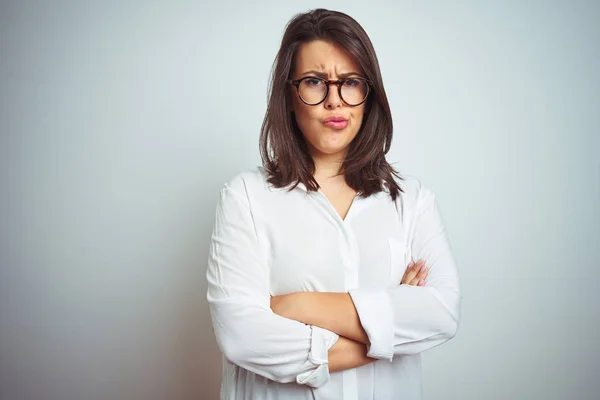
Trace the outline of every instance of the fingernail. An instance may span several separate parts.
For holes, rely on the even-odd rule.
[[[420,285],[424,285],[425,284],[424,280],[420,280],[419,283]]]

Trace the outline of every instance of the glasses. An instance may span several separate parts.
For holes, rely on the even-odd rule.
[[[369,93],[369,87],[368,83],[365,79],[356,77],[340,79],[335,81],[314,77],[305,77],[297,80],[289,80],[290,83],[297,88],[297,92],[301,100],[306,104],[311,106],[315,106],[323,102],[327,97],[329,93],[330,84],[336,84],[338,88],[338,93],[343,102],[350,106],[357,106],[365,102]]]

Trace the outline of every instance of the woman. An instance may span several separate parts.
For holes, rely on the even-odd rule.
[[[240,174],[225,185],[220,194],[207,271],[209,301],[216,338],[224,357],[221,399],[419,399],[421,395],[420,353],[454,337],[459,320],[460,294],[457,273],[433,193],[414,178],[400,177],[384,159],[392,139],[392,120],[375,52],[367,35],[355,20],[342,13],[319,9],[294,17],[287,26],[274,66],[268,107],[261,133],[262,168]]]

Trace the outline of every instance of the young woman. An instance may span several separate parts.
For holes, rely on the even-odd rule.
[[[367,34],[355,20],[342,13],[320,9],[293,17],[287,27],[274,64],[268,108],[261,131],[262,167],[236,176],[220,192],[207,270],[208,296],[216,338],[224,357],[221,399],[419,399],[421,395],[420,353],[454,337],[459,320],[460,294],[457,272],[433,193],[414,178],[400,177],[384,159],[392,141],[392,120],[375,52]]]

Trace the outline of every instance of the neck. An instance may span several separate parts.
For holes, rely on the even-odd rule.
[[[341,170],[345,153],[333,154],[319,154],[313,153],[312,156],[314,162],[315,168],[314,176],[318,183],[319,182],[329,180],[336,180],[340,179],[345,180]]]

